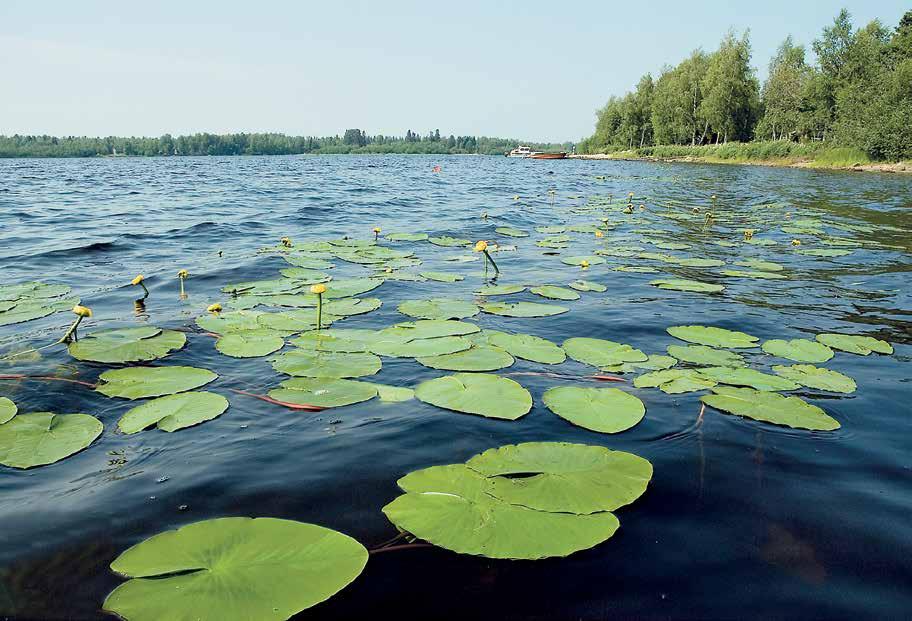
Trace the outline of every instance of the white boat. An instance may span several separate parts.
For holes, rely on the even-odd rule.
[[[508,153],[507,152],[507,157],[522,158],[528,158],[534,153],[529,146],[519,146],[513,149]]]

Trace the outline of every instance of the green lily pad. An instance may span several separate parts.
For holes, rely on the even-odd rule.
[[[394,232],[396,233],[391,233],[385,236],[385,239],[392,241],[411,241],[409,242],[423,241],[427,240],[429,236],[425,233],[416,233]]]
[[[397,307],[398,312],[417,318],[443,320],[450,319],[461,319],[473,316],[478,314],[479,308],[473,303],[459,300],[443,298],[433,298],[425,300],[413,300],[404,302]]]
[[[394,386],[381,384],[375,384],[380,401],[387,402],[402,402],[411,400],[415,398],[415,390],[407,387]]]
[[[503,285],[487,285],[473,292],[477,295],[484,296],[507,295],[519,293],[525,290],[525,286],[519,285],[501,284]]]
[[[547,339],[527,334],[510,334],[502,332],[495,332],[488,337],[488,343],[505,351],[514,357],[544,364],[560,364],[567,358],[563,349]]]
[[[463,413],[474,414],[492,418],[515,420],[528,413],[532,406],[532,398],[528,391],[515,381],[495,375],[479,373],[459,373],[423,382],[416,387],[415,394],[417,399],[438,407]]]
[[[487,479],[464,465],[458,465],[438,466],[411,473],[398,481],[399,486],[407,492],[382,508],[383,512],[397,527],[437,546],[459,553],[502,559],[535,559],[566,556],[574,552],[590,548],[610,538],[620,525],[613,513],[605,512],[589,515],[579,515],[538,511],[500,501],[485,492],[489,484]]]
[[[440,282],[452,283],[464,280],[464,276],[459,274],[455,274],[447,272],[432,271],[420,272],[420,274],[424,279]]]
[[[776,374],[804,386],[817,389],[848,394],[854,392],[857,386],[853,379],[839,372],[811,365],[798,364],[789,366],[775,365],[771,368]]]
[[[377,374],[382,365],[381,359],[374,354],[366,353],[349,353],[312,351],[300,349],[295,349],[279,355],[275,359],[272,366],[276,371],[294,376],[332,378],[345,378],[358,377]]]
[[[324,304],[323,309],[324,314],[336,317],[345,317],[364,314],[371,312],[378,309],[382,306],[381,300],[377,298],[360,298],[351,297],[347,298],[330,300]]]
[[[675,366],[679,361],[671,356],[657,355],[649,355],[645,361],[631,362],[626,362],[614,365],[608,365],[600,368],[604,371],[618,373],[625,373],[634,372],[640,370],[664,370]]]
[[[279,350],[284,346],[284,339],[274,332],[266,330],[243,332],[233,332],[220,337],[216,342],[216,348],[221,353],[232,357],[241,358],[261,357]]]
[[[243,332],[262,328],[257,319],[264,313],[258,311],[246,310],[238,310],[219,313],[210,313],[197,317],[196,324],[201,328],[209,332],[223,335],[233,332]]]
[[[154,424],[163,431],[170,432],[199,424],[218,417],[228,409],[230,403],[222,396],[214,393],[202,391],[195,391],[161,397],[146,402],[131,409],[122,416],[118,422],[118,427],[124,434],[134,434]]]
[[[678,258],[675,257],[673,261],[667,261],[685,267],[720,267],[726,264],[724,261],[716,259],[696,258],[692,257]]]
[[[539,226],[534,228],[536,231],[543,234],[560,234],[566,231],[566,226]]]
[[[577,361],[600,368],[630,362],[642,362],[647,360],[648,356],[643,352],[628,345],[602,339],[579,337],[573,337],[563,342],[562,346],[569,357]]]
[[[584,280],[576,280],[568,284],[569,287],[578,291],[591,292],[603,292],[607,291],[607,287],[601,284],[595,282]]]
[[[473,346],[464,350],[448,354],[415,358],[418,362],[427,367],[441,370],[483,372],[497,370],[511,366],[514,362],[514,358],[507,352],[497,347],[480,345],[482,346]]]
[[[18,410],[16,404],[11,400],[4,397],[0,397],[0,424],[6,423],[14,417]]]
[[[830,431],[841,428],[839,422],[828,415],[820,408],[793,396],[788,397],[772,392],[760,391],[750,388],[737,388],[725,386],[718,386],[712,389],[716,394],[702,396],[701,400],[709,406],[728,413],[761,421],[801,429]]]
[[[427,240],[433,245],[445,247],[469,246],[472,242],[467,239],[444,236],[440,236],[438,237],[431,237]]]
[[[258,322],[261,327],[277,333],[290,333],[302,331],[308,331],[316,329],[317,315],[316,309],[307,308],[299,310],[283,312],[264,312],[258,318]],[[322,319],[322,327],[329,327],[337,317],[324,312]]]
[[[437,356],[459,352],[470,349],[472,342],[461,336],[444,336],[430,339],[416,339],[404,342],[384,341],[373,344],[370,348],[371,352],[381,356],[410,358],[417,357]]]
[[[763,373],[754,369],[725,367],[709,367],[699,369],[700,375],[713,380],[719,383],[740,386],[747,386],[762,391],[773,391],[794,390],[799,388],[799,384],[783,377]]]
[[[662,289],[691,292],[712,293],[724,291],[725,287],[720,285],[685,279],[658,279],[650,282],[649,284]]]
[[[605,259],[599,256],[589,255],[585,256],[581,256],[565,257],[560,260],[563,264],[579,266],[584,262],[586,262],[591,266],[607,263]]]
[[[290,268],[285,268],[279,271],[284,277],[300,281],[300,285],[309,285],[329,282],[333,278],[328,274],[317,270],[300,267],[294,267]]]
[[[736,353],[725,350],[716,349],[702,345],[689,345],[685,346],[675,345],[671,345],[667,347],[668,354],[679,360],[694,364],[707,366],[740,367],[746,366],[745,359]]]
[[[750,270],[722,270],[721,274],[730,277],[761,279],[787,279],[787,276],[773,272]]]
[[[334,264],[321,258],[297,254],[288,254],[283,255],[283,259],[287,262],[298,267],[317,270],[330,269],[334,267]]]
[[[580,295],[575,291],[557,286],[547,285],[530,288],[530,292],[539,296],[551,299],[563,300],[567,301],[580,299]]]
[[[524,318],[545,317],[564,313],[570,310],[565,307],[552,304],[548,304],[525,302],[509,303],[501,302],[499,303],[486,303],[481,305],[481,310],[486,313],[510,317],[520,317]]]
[[[593,431],[604,433],[618,433],[634,426],[641,421],[645,414],[645,407],[641,400],[632,395],[615,388],[587,388],[571,386],[549,388],[543,395],[543,403],[555,414],[574,424]]]
[[[107,363],[121,363],[156,360],[166,356],[171,352],[182,348],[186,342],[186,337],[182,332],[163,330],[153,327],[132,328],[105,330],[94,332],[68,345],[69,354],[79,360]]]
[[[852,254],[852,251],[839,249],[799,249],[796,253],[808,256],[828,258],[833,258],[846,256]]]
[[[95,389],[108,397],[119,397],[132,400],[178,393],[195,389],[214,381],[218,375],[206,369],[184,366],[167,366],[163,367],[133,367],[106,371],[99,376],[99,384]]]
[[[864,355],[868,355],[872,352],[884,354],[892,354],[894,351],[892,345],[888,342],[867,336],[832,333],[823,333],[816,336],[817,341],[833,349],[855,354]]]
[[[350,583],[364,570],[369,554],[360,543],[342,533],[311,524],[273,518],[230,517],[202,521],[156,535],[128,549],[110,564],[113,571],[131,579],[118,587],[104,600],[103,609],[131,621],[150,621],[162,619],[217,619],[221,621],[284,620],[331,597]]]
[[[644,493],[653,473],[652,464],[639,456],[621,451],[613,451],[603,447],[559,442],[529,442],[516,445],[508,445],[488,450],[465,462],[469,468],[487,477],[494,477],[486,492],[502,501],[540,511],[586,514],[615,510],[633,502]]]
[[[369,400],[377,396],[378,391],[376,386],[370,383],[344,379],[317,377],[297,377],[284,381],[280,384],[281,388],[270,390],[268,395],[274,399],[283,402],[329,408],[349,405]]]
[[[653,267],[645,266],[619,266],[612,269],[619,271],[633,273],[657,273],[661,271]]]
[[[668,327],[666,331],[673,337],[689,342],[713,347],[730,348],[752,348],[757,346],[758,338],[742,332],[708,326],[692,325]]]
[[[380,331],[377,335],[386,340],[408,341],[418,339],[429,339],[447,336],[460,336],[479,332],[480,328],[475,324],[467,322],[452,320],[419,320],[411,322],[402,322]]]
[[[748,259],[740,261],[736,261],[734,265],[751,268],[757,270],[768,272],[778,272],[783,271],[784,267],[781,264],[773,262],[756,259]]]
[[[785,340],[775,339],[763,343],[761,349],[766,353],[798,362],[817,363],[826,362],[834,356],[834,352],[826,344],[806,339]]]
[[[679,394],[699,391],[711,388],[717,384],[716,380],[703,376],[698,370],[688,369],[665,369],[644,374],[634,379],[634,387],[639,388],[657,387],[667,394]]]
[[[291,341],[292,344],[303,349],[310,349],[318,351],[352,353],[367,352],[370,346],[377,338],[377,331],[364,329],[333,329],[315,330],[303,333]]]
[[[16,415],[0,426],[0,464],[19,469],[25,469],[54,463],[72,455],[86,448],[102,433],[103,427],[102,423],[94,417],[86,414],[57,414],[49,412],[37,412]]]
[[[529,233],[525,231],[511,227],[497,227],[495,230],[496,233],[507,236],[517,238],[528,237]]]

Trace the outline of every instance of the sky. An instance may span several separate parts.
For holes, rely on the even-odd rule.
[[[296,135],[334,135],[356,127],[371,133],[402,135],[409,129],[425,134],[438,127],[443,135],[483,135],[553,141],[576,141],[592,133],[595,111],[612,95],[623,95],[646,71],[657,75],[665,64],[675,64],[697,48],[713,51],[726,31],[750,29],[754,65],[762,81],[770,58],[787,34],[808,47],[843,6],[850,11],[857,27],[877,18],[892,29],[909,6],[907,0],[826,1],[768,0],[761,2],[714,1],[504,0],[399,1],[159,0],[148,2],[86,0],[0,0],[0,133],[103,136],[276,131]]]

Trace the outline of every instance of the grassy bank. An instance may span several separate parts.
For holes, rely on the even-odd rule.
[[[800,143],[777,141],[738,142],[716,145],[690,146],[672,145],[652,146],[634,149],[620,149],[599,154],[581,155],[585,158],[630,159],[714,163],[747,164],[852,170],[875,170],[899,172],[911,172],[910,164],[872,161],[862,150],[850,147],[840,147],[818,143]]]

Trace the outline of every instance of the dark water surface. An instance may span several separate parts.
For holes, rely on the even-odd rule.
[[[487,448],[526,441],[557,440],[595,444],[636,453],[652,461],[656,474],[643,498],[618,512],[622,527],[608,542],[563,559],[495,562],[428,547],[374,555],[354,584],[299,617],[321,619],[907,618],[912,608],[912,438],[912,257],[912,178],[749,167],[583,161],[537,162],[488,157],[332,156],[73,160],[0,160],[0,283],[37,279],[68,284],[96,313],[85,329],[141,324],[188,328],[228,282],[278,277],[283,258],[256,252],[287,235],[296,240],[346,235],[368,239],[372,227],[496,240],[518,249],[496,255],[508,282],[565,284],[580,276],[608,285],[607,293],[584,293],[567,314],[542,320],[476,316],[483,327],[531,333],[560,342],[571,335],[607,338],[658,354],[675,341],[664,328],[692,322],[741,330],[765,339],[801,337],[824,331],[868,334],[894,343],[894,356],[837,354],[826,366],[857,379],[858,392],[842,397],[807,389],[797,393],[842,422],[838,432],[815,433],[762,424],[708,409],[699,425],[700,393],[675,395],[618,384],[647,403],[646,419],[624,434],[603,435],[572,426],[540,405],[543,390],[567,381],[539,376],[516,376],[536,400],[532,412],[514,423],[452,413],[418,402],[361,404],[316,414],[291,411],[231,392],[235,388],[262,393],[282,380],[265,359],[236,360],[217,353],[211,336],[188,333],[188,346],[165,361],[213,369],[222,377],[207,388],[230,398],[231,407],[221,418],[171,434],[152,429],[130,436],[115,433],[117,419],[135,403],[105,397],[80,386],[60,382],[0,381],[0,395],[13,398],[23,411],[87,412],[104,421],[105,433],[87,450],[55,464],[26,471],[0,468],[0,616],[17,619],[97,619],[105,596],[121,581],[106,566],[125,548],[163,530],[217,516],[272,516],[312,522],[347,533],[371,548],[397,533],[379,509],[398,495],[396,479],[417,468],[462,461]],[[625,219],[615,205],[609,216],[620,225],[604,241],[643,245],[641,229],[694,245],[683,254],[727,260],[755,257],[784,263],[789,280],[723,279],[717,268],[691,269],[616,257],[583,273],[534,245],[543,235],[514,240],[495,236],[494,227],[591,223],[603,214],[572,212],[593,197],[622,196],[630,191],[645,197],[648,210]],[[383,299],[381,310],[338,323],[338,327],[380,327],[409,319],[395,310],[402,300],[437,296],[470,299],[481,281],[481,264],[443,261],[459,251],[421,243],[395,245],[415,250],[427,269],[461,272],[467,279],[455,284],[388,281],[369,295]],[[824,248],[813,235],[784,234],[778,227],[796,219],[819,219],[828,235],[899,246],[855,249],[850,256],[830,259],[796,255],[788,241],[800,236],[804,248]],[[49,373],[91,381],[107,367],[76,362],[61,348],[47,350],[40,361],[0,366],[0,373]],[[43,345],[59,336],[73,316],[64,313],[0,329],[0,348]],[[657,275],[612,271],[619,265],[654,265],[674,275],[727,284],[720,295],[662,291],[648,285]],[[406,359],[385,358],[376,382],[409,386],[443,374]],[[701,231],[702,219],[678,221],[652,215],[708,206],[713,193],[726,217],[709,233]],[[780,243],[774,246],[720,247],[713,240],[739,240],[745,227]],[[142,314],[134,312],[132,276],[145,273],[152,293]],[[592,254],[593,235],[573,234],[565,255]],[[755,369],[786,363],[756,350],[747,355]],[[176,271],[189,269],[188,300],[179,301]],[[337,261],[334,277],[364,274],[366,268]],[[568,360],[559,372],[585,375],[592,369]],[[509,371],[550,370],[519,359]],[[526,292],[507,300],[545,301]]]

